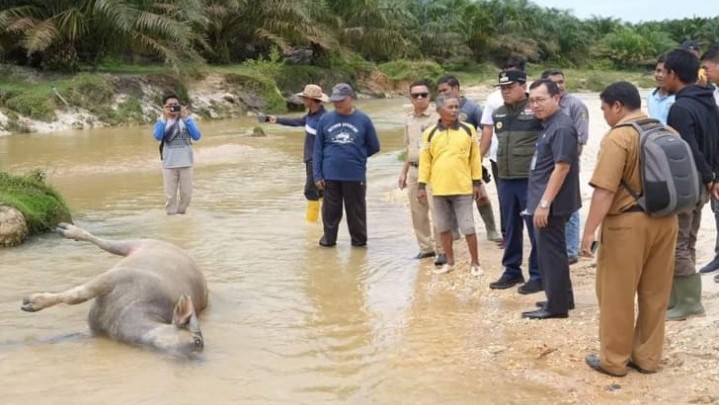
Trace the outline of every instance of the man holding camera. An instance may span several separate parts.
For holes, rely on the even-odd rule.
[[[153,133],[156,140],[160,142],[160,154],[163,165],[163,178],[165,198],[165,207],[167,215],[185,214],[192,198],[193,152],[191,145],[191,140],[198,140],[202,137],[199,129],[190,116],[190,112],[186,107],[181,105],[177,96],[173,94],[163,95],[163,115],[155,125]]]

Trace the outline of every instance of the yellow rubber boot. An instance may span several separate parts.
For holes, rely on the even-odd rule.
[[[306,218],[307,222],[314,223],[318,221],[320,209],[320,200],[315,201],[309,200],[307,201]]]

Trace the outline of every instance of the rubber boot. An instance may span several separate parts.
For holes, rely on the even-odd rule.
[[[704,316],[705,310],[701,302],[701,278],[700,274],[696,273],[688,277],[675,277],[673,281],[673,289],[675,293],[675,306],[671,309],[667,311],[667,319],[672,321],[685,320],[693,316]]]
[[[675,284],[673,281],[667,308],[668,310],[674,308],[676,305],[676,297],[675,288]]]
[[[478,210],[483,221],[484,222],[488,240],[494,242],[498,242],[502,240],[502,236],[498,233],[496,227],[495,220],[492,208],[491,203],[487,203],[483,205],[478,205]]]
[[[320,209],[320,200],[307,200],[306,218],[307,222],[314,223],[318,221]]]

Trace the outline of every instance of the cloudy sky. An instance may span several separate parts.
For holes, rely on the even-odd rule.
[[[580,18],[589,18],[594,15],[619,18],[631,22],[638,22],[643,21],[698,17],[710,17],[719,16],[719,0],[691,0],[687,1],[667,0],[653,0],[649,1],[635,0],[531,0],[532,2],[545,7],[553,7],[563,9],[572,9],[574,15]]]

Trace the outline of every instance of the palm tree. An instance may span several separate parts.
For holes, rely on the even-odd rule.
[[[200,0],[166,0],[161,2],[144,0],[14,0],[0,11],[0,35],[17,39],[15,47],[24,51],[28,59],[36,59],[41,66],[54,69],[77,70],[81,63],[95,61],[109,50],[120,48],[157,58],[165,62],[176,66],[184,62],[201,60],[192,46],[198,38],[192,29],[192,23],[199,20]]]

